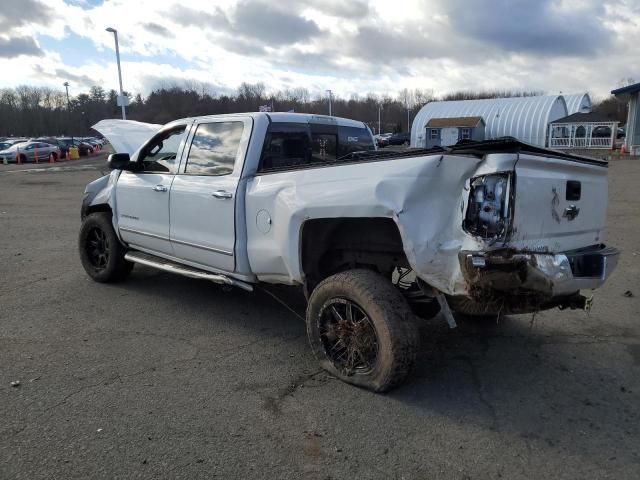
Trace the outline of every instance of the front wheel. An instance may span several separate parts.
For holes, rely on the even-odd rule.
[[[126,278],[133,268],[133,263],[123,259],[126,252],[124,247],[120,242],[113,228],[110,214],[105,212],[98,212],[88,215],[83,221],[79,235],[79,252],[82,264],[86,272],[93,280],[104,283],[120,281]]]
[[[404,297],[384,276],[368,270],[349,270],[329,277],[319,284],[311,294],[306,315],[308,337],[312,348],[322,367],[343,381],[377,392],[387,391],[401,384],[411,372],[415,364],[418,345],[418,334],[413,315]]]

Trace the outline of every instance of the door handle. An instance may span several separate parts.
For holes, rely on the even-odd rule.
[[[157,185],[153,187],[153,190],[157,192],[167,192],[168,190],[168,188],[166,186],[162,185]]]
[[[219,190],[212,193],[213,198],[214,197],[220,199],[231,199],[233,195],[232,194],[232,193],[222,190]]]

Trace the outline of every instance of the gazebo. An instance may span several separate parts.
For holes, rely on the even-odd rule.
[[[596,113],[574,113],[574,114],[552,121],[549,125],[549,132],[548,139],[549,148],[556,149],[613,149],[617,133],[618,126],[618,122],[614,121]]]

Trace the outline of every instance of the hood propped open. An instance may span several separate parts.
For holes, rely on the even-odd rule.
[[[129,120],[105,119],[95,124],[92,128],[108,139],[116,153],[127,153],[131,156],[145,142],[155,134],[163,126],[158,124],[153,124]]]

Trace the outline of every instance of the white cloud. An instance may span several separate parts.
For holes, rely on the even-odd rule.
[[[640,64],[640,28],[637,0],[564,0],[556,4],[545,0],[525,0],[518,2],[478,0],[469,3],[458,0],[362,0],[346,3],[335,0],[284,0],[267,4],[262,0],[214,0],[182,2],[175,0],[111,0],[93,8],[84,0],[41,0],[44,10],[33,0],[24,0],[33,11],[46,11],[47,19],[23,13],[4,39],[34,37],[32,48],[45,36],[63,40],[72,32],[97,53],[73,65],[64,65],[62,52],[45,51],[41,58],[25,56],[0,60],[2,71],[21,71],[21,76],[3,76],[0,86],[12,86],[23,82],[59,86],[58,72],[70,72],[77,76],[78,89],[93,81],[107,89],[117,87],[112,35],[103,30],[110,25],[119,31],[125,89],[145,94],[162,80],[191,79],[215,86],[219,91],[232,90],[242,82],[264,82],[268,88],[305,87],[319,94],[328,88],[341,95],[372,92],[392,95],[403,88],[432,89],[436,94],[461,89],[532,89],[550,92],[587,90],[604,97],[620,78],[639,76],[632,68]],[[12,11],[6,11],[1,21],[11,24]],[[462,17],[455,9],[466,5],[467,11]],[[502,15],[508,10],[510,18],[505,21]],[[525,36],[527,24],[534,30]],[[540,40],[543,27],[547,38]]]

